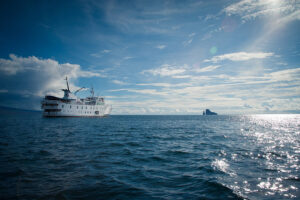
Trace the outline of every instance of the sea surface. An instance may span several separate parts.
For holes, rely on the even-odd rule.
[[[2,111],[0,117],[0,199],[89,199],[219,199],[300,199],[300,161],[300,115],[195,116],[112,116],[105,118],[42,118],[40,112],[11,111]]]

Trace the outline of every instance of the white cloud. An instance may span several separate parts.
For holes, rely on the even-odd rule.
[[[122,58],[125,60],[128,60],[133,58],[135,57],[127,56]]]
[[[167,83],[139,83],[141,84],[137,84],[135,85],[142,86],[148,86],[163,87],[178,87],[189,86],[192,84],[188,83],[175,83],[177,84],[173,83],[175,84]]]
[[[187,46],[192,43],[193,39],[194,38],[190,38],[189,40],[183,42],[183,45],[186,46]]]
[[[98,53],[94,53],[90,54],[91,56],[99,58],[103,56],[103,55],[111,52],[111,50],[106,49],[102,50],[99,54],[99,51]]]
[[[142,71],[143,75],[145,73],[149,73],[156,76],[156,75],[163,76],[170,76],[184,73],[186,71],[187,65],[185,65],[180,67],[176,66],[172,66],[168,64],[165,64],[161,66],[161,67],[153,69],[147,70]]]
[[[93,53],[89,55],[91,55],[91,56],[99,58],[103,56],[102,54],[97,53]]]
[[[194,33],[189,34],[189,37],[193,37],[197,34],[193,32]]]
[[[80,77],[103,77],[103,75],[99,73],[91,71],[86,71],[81,69],[80,65],[67,63],[61,64],[56,61],[52,59],[43,59],[32,56],[26,58],[17,56],[13,54],[9,54],[9,59],[0,59],[0,76],[3,82],[4,80],[7,86],[8,84],[8,91],[13,93],[22,94],[26,91],[32,95],[41,96],[45,95],[47,93],[57,94],[60,88],[65,88],[65,83],[64,79],[67,75],[69,77],[71,89],[79,88],[73,84],[76,79]]]
[[[169,95],[165,92],[158,91],[155,89],[133,89],[127,88],[129,89],[122,89],[108,90],[111,92],[116,92],[125,91],[135,93],[137,93],[151,95],[157,95],[162,96]]]
[[[221,31],[224,30],[224,26],[223,26],[216,28],[212,30],[205,34],[202,38],[202,40],[206,40],[212,37],[213,34]]]
[[[115,112],[122,113],[131,112],[135,110],[133,113],[139,113],[142,108],[146,110],[144,114],[172,114],[176,113],[176,109],[179,109],[180,113],[191,114],[201,114],[201,111],[206,108],[211,108],[215,111],[221,113],[250,113],[283,112],[289,110],[297,110],[300,104],[300,68],[288,69],[259,74],[258,76],[234,76],[224,75],[202,76],[190,75],[190,80],[187,82],[183,81],[175,84],[167,83],[148,83],[136,84],[141,87],[145,86],[148,89],[131,89],[133,88],[114,90],[116,92],[121,91],[128,92],[128,94],[134,93],[134,98],[122,99],[122,102],[118,101],[112,102],[118,110]],[[267,103],[273,107],[266,106]],[[151,86],[157,87],[154,90]],[[184,96],[184,103],[181,102]],[[139,98],[143,98],[142,102]]]
[[[202,68],[196,68],[192,70],[196,72],[198,73],[205,72],[207,72],[212,71],[220,67],[220,65],[209,65],[209,66]]]
[[[205,16],[204,21],[207,21],[213,19],[217,19],[219,18],[215,15],[208,14],[210,15],[206,15],[206,18]]]
[[[222,10],[228,15],[239,15],[245,21],[259,17],[264,16],[269,16],[277,14],[281,15],[281,17],[287,16],[291,16],[289,20],[292,20],[299,19],[299,15],[298,11],[300,7],[298,3],[294,0],[243,0],[236,3],[230,5]]]
[[[289,69],[273,72],[269,74],[271,75],[269,75],[272,81],[300,81],[300,68],[296,68],[294,69]]]
[[[106,49],[101,52],[103,53],[110,53],[112,51],[110,50]]]
[[[113,80],[112,82],[119,85],[128,85],[128,83],[118,80]]]
[[[267,52],[268,53],[262,52],[249,52],[251,53],[243,52],[235,52],[237,53],[222,54],[224,55],[215,56],[211,59],[207,59],[203,61],[206,62],[213,62],[215,63],[223,60],[240,61],[244,61],[252,59],[262,59],[273,56],[274,54],[275,53]]]
[[[110,24],[127,33],[129,32],[142,33],[168,34],[173,32],[171,28],[178,27],[178,24],[181,26],[180,23],[176,23],[176,27],[169,23],[170,19],[178,15],[185,15],[198,12],[198,7],[204,3],[200,2],[185,2],[184,6],[181,6],[175,3],[166,3],[154,2],[146,6],[142,1],[138,1],[132,2],[125,4],[121,4],[117,2],[113,1],[109,1],[109,3],[104,4],[99,2],[97,3],[93,2],[98,6],[92,6],[91,10],[104,7],[105,10],[96,10],[96,12],[100,12],[104,13],[106,22]],[[95,23],[97,22],[95,19]]]
[[[139,83],[141,84],[137,84],[135,85],[142,86],[148,86],[163,87],[170,87],[173,85],[169,83]]]
[[[172,76],[172,78],[181,79],[191,78],[191,75],[176,75]]]
[[[296,10],[298,11],[292,12],[292,13],[280,18],[276,22],[280,24],[284,24],[291,21],[296,20],[300,20],[300,10]]]
[[[157,46],[156,47],[156,48],[161,49],[167,48],[166,47],[166,45],[159,45]]]
[[[194,31],[193,33],[189,34],[187,39],[185,42],[184,40],[182,44],[184,44],[182,45],[186,47],[186,46],[190,45],[193,41],[194,37],[196,34]]]

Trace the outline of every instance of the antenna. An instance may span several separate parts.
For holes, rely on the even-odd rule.
[[[94,90],[92,85],[91,87],[91,91],[90,91],[92,95],[93,98],[94,96]]]
[[[67,77],[67,75],[65,79],[66,81],[68,91],[70,91],[69,88],[69,86]]]
[[[79,89],[74,92],[74,96],[75,95],[80,91],[83,89],[85,89],[85,87],[83,87]]]

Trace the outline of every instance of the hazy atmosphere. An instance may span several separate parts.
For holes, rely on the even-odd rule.
[[[72,92],[81,87],[94,87],[95,94],[104,96],[109,104],[113,106],[112,114],[201,114],[204,108],[209,108],[221,114],[286,113],[300,113],[300,2],[295,0],[258,0],[182,1],[88,1],[2,1],[0,8],[0,106],[39,110],[41,98],[47,94],[62,95],[61,89],[66,88],[64,78],[68,76]],[[84,96],[88,95],[87,90],[78,94]]]

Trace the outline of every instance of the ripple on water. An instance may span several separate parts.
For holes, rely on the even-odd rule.
[[[300,116],[178,116],[112,116],[108,118],[96,119],[45,119],[35,114],[24,117],[20,115],[0,121],[1,132],[0,139],[0,193],[4,199],[133,199],[240,199],[244,198],[253,199],[299,199],[299,146],[299,138]]]
[[[212,165],[214,169],[222,172],[231,176],[237,175],[232,171],[234,170],[230,169],[230,165],[229,165],[227,160],[225,159],[216,159],[216,160],[212,162]]]

